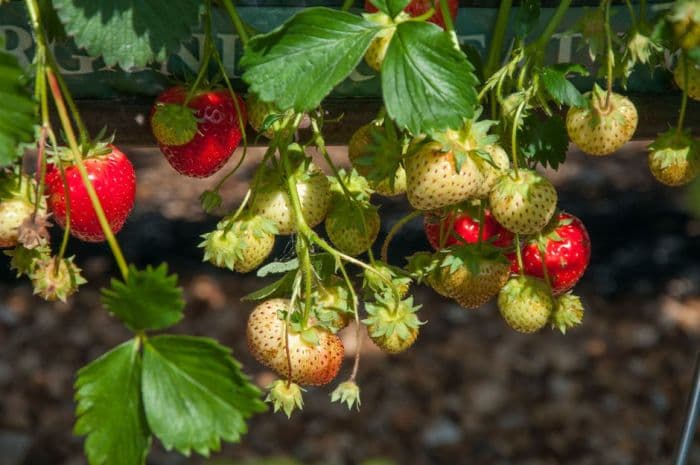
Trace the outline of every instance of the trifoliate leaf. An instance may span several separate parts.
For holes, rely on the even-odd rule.
[[[144,66],[151,62],[166,60],[169,54],[177,50],[182,42],[190,38],[193,30],[199,23],[199,19],[204,7],[204,2],[195,2],[188,0],[154,0],[144,1],[122,0],[53,0],[54,5],[68,35],[73,37],[78,46],[85,48],[91,56],[102,55],[107,66],[112,66],[118,64],[125,69]]]
[[[299,112],[309,111],[317,107],[333,88],[350,74],[362,57],[380,27],[358,16],[345,12],[322,7],[306,8],[291,18],[278,28],[266,34],[256,36],[248,44],[240,63],[246,70],[242,77],[250,85],[249,91],[257,95],[261,101],[273,103],[282,111],[292,108]]]
[[[181,288],[177,287],[177,275],[168,275],[167,264],[162,264],[156,268],[149,266],[144,270],[138,270],[133,265],[129,267],[129,272],[126,282],[115,279],[111,280],[110,288],[102,289],[102,302],[108,311],[124,322],[128,327],[135,331],[150,329],[162,329],[171,326],[180,321],[183,316],[184,301]]]
[[[138,340],[131,340],[110,351],[80,370],[75,384],[77,405],[76,412],[78,419],[74,429],[76,435],[86,436],[84,448],[90,465],[143,465],[150,447],[151,435],[144,413],[141,395],[141,360]]]
[[[29,89],[27,76],[19,64],[16,57],[2,50],[5,42],[0,38],[0,103],[0,143],[0,168],[10,165],[18,159],[23,150],[22,144],[33,142],[35,136],[34,125],[36,121],[36,106]]]
[[[535,114],[531,114],[525,121],[523,125],[524,129],[520,137],[519,144],[521,153],[524,157],[532,162],[539,163],[546,167],[548,165],[555,169],[565,160],[569,142],[565,123],[561,117],[555,115],[541,120]]]
[[[401,127],[405,127],[415,134],[428,133],[447,128],[459,128],[465,118],[472,118],[478,101],[475,87],[478,81],[473,72],[473,67],[462,52],[456,48],[449,33],[443,31],[435,24],[416,22],[406,22],[399,24],[387,50],[381,73],[383,96],[388,114]]]
[[[556,68],[551,66],[547,66],[542,69],[540,75],[543,83],[547,91],[556,103],[571,106],[580,107],[585,105],[585,99],[581,93],[567,78],[565,73]]]
[[[207,457],[211,451],[219,450],[221,440],[235,442],[247,431],[246,420],[255,413],[266,409],[260,398],[261,393],[242,373],[238,362],[230,356],[230,350],[210,339],[186,336],[162,335],[148,340],[144,346],[142,387],[144,407],[148,423],[155,436],[159,438],[168,450],[173,448],[188,456],[192,450]]]

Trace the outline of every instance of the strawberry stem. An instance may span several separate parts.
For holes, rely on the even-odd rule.
[[[240,17],[234,5],[231,0],[222,0],[222,4],[228,13],[231,20],[235,28],[240,40],[244,47],[246,46],[249,40],[249,35],[244,23]]]
[[[542,34],[534,44],[536,49],[540,51],[542,55],[552,36],[563,19],[568,9],[572,2],[572,0],[561,0],[553,15],[548,22]]]
[[[680,59],[680,66],[682,66],[681,70],[683,78],[683,89],[682,100],[677,127],[677,132],[679,135],[682,133],[686,112],[688,99],[689,77],[688,61],[687,52],[682,52]]]
[[[552,287],[551,281],[546,264],[546,249],[542,242],[543,241],[537,241],[538,249],[540,256],[542,264],[543,278],[551,290]]]
[[[498,63],[503,49],[503,43],[505,39],[505,35],[512,5],[512,0],[504,0],[500,2],[496,21],[491,38],[487,60],[484,69],[484,75],[485,79],[491,77],[498,67]],[[495,104],[495,99],[492,100]],[[495,112],[492,116],[495,117]]]
[[[356,0],[344,0],[344,1],[341,7],[341,11],[349,11],[352,6],[354,5],[355,1]]]
[[[446,0],[439,0],[440,10],[444,22],[446,27],[446,31],[450,32],[454,32],[455,29],[451,14]]]
[[[522,256],[520,237],[519,233],[515,233],[516,255],[520,273],[521,276],[524,276],[524,268]]]
[[[607,91],[604,108],[606,112],[610,110],[610,100],[612,93],[613,84],[614,78],[613,74],[614,52],[612,42],[612,34],[610,22],[610,14],[611,0],[604,0],[604,30],[606,41],[606,53],[607,75]]]
[[[484,204],[484,200],[479,200],[478,213],[478,221],[479,221],[477,241],[477,248],[481,249],[483,242],[483,232],[484,234],[483,226],[485,213]]]
[[[210,59],[213,51],[211,32],[211,2],[207,0],[204,18],[204,36],[203,55],[199,66],[198,73],[194,82],[190,88],[184,101],[182,106],[187,106],[192,99],[199,88],[202,82],[208,73]]]
[[[393,239],[400,230],[403,227],[412,220],[422,214],[422,212],[415,210],[408,214],[403,217],[393,225],[387,236],[384,241],[381,248],[381,260],[388,264],[388,252],[390,244]]]
[[[65,221],[63,234],[61,243],[58,255],[59,260],[63,258],[65,254],[67,248],[68,240],[70,235],[71,221],[70,196],[70,191],[63,166],[60,164],[58,164],[66,202]]]
[[[512,123],[511,138],[511,156],[513,165],[513,169],[515,174],[517,180],[519,176],[518,168],[519,169],[517,149],[517,139],[518,125],[522,115],[522,112],[527,102],[526,98],[520,104],[517,109]]]

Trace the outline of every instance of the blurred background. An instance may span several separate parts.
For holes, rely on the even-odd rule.
[[[329,402],[330,387],[309,389],[305,394],[305,409],[288,420],[281,414],[264,413],[254,418],[241,444],[228,444],[211,460],[168,453],[155,443],[149,465],[417,465],[432,464],[613,465],[669,463],[680,430],[696,352],[700,345],[700,219],[693,216],[687,190],[667,188],[654,181],[647,168],[645,142],[637,140],[609,158],[597,159],[571,150],[566,164],[556,173],[548,173],[560,192],[560,207],[581,218],[590,232],[593,250],[590,267],[576,289],[587,307],[583,325],[565,336],[548,329],[526,337],[507,328],[493,303],[474,311],[466,311],[424,287],[414,288],[422,319],[428,321],[411,351],[395,356],[384,355],[367,339],[363,344],[359,381],[362,391],[362,407],[359,413]],[[72,383],[77,369],[130,336],[99,304],[99,288],[117,273],[106,246],[72,242],[70,247],[89,282],[68,304],[44,302],[33,297],[28,281],[14,279],[5,256],[0,257],[0,465],[84,465],[81,439],[73,436],[74,409]],[[160,154],[151,148],[123,147],[137,167],[138,186],[136,208],[119,237],[128,259],[139,265],[167,263],[179,276],[187,299],[186,318],[173,331],[214,337],[230,347],[257,384],[266,387],[274,375],[253,361],[246,349],[245,323],[254,303],[240,303],[241,296],[265,285],[267,280],[217,269],[201,261],[198,236],[214,228],[218,217],[203,214],[197,199],[202,191],[213,186],[219,179],[193,180],[177,176]],[[428,248],[420,219],[410,224],[392,243],[392,263],[403,265],[403,257]],[[259,153],[254,151],[223,191],[225,212],[240,201]],[[382,203],[383,234],[409,209],[404,199]],[[348,375],[356,346],[350,330],[344,336],[348,358],[338,379]],[[289,257],[289,244],[278,239],[273,258]],[[343,164],[344,147],[333,147],[333,156]],[[700,464],[700,448],[693,449],[690,464]]]

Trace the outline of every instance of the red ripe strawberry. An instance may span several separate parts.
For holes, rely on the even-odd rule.
[[[435,12],[433,16],[428,21],[437,25],[444,29],[446,28],[445,23],[440,7],[439,0],[434,3],[430,0],[411,0],[409,4],[404,9],[404,11],[414,18],[427,12],[430,8],[434,8]],[[453,21],[456,17],[458,12],[458,0],[447,0],[448,8]],[[377,12],[378,10],[369,0],[365,0],[365,11],[370,12]]]
[[[116,233],[122,228],[134,204],[136,186],[135,171],[129,159],[113,145],[101,145],[91,154],[86,157],[84,163],[90,179],[94,187],[112,231]],[[86,189],[82,182],[78,169],[75,165],[68,164],[63,167],[70,194],[70,232],[74,237],[87,242],[102,242],[105,237],[91,203]],[[66,219],[66,199],[59,169],[51,163],[47,168],[46,181],[46,189],[48,196],[48,206],[56,221],[61,227],[65,227]]]
[[[441,248],[440,246],[441,230],[444,237],[444,247],[462,243],[455,235],[448,232],[447,229],[452,221],[452,214],[442,219],[433,214],[426,214],[424,218],[424,227],[428,240],[433,248],[437,250]],[[482,229],[482,241],[491,241],[493,246],[505,248],[511,246],[514,236],[512,233],[504,228],[494,219],[489,210],[484,210],[484,221]],[[466,212],[459,212],[454,216],[453,227],[453,231],[458,235],[462,237],[467,244],[478,243],[479,225],[478,217],[472,215]]]
[[[540,247],[545,250],[545,262],[554,294],[560,294],[572,288],[584,273],[588,265],[591,251],[590,240],[587,230],[580,219],[568,213],[561,212],[554,223],[547,227],[538,240],[530,242],[524,246],[522,255],[525,274],[541,278],[544,277]]]
[[[179,86],[167,89],[157,97],[151,113],[151,124],[162,152],[173,168],[183,175],[201,178],[211,176],[223,167],[240,143],[242,138],[237,109],[229,91],[225,89],[198,91],[186,105],[192,110],[197,121],[197,127],[192,136],[185,139],[189,142],[182,143],[177,135],[177,131],[169,131],[168,122],[153,117],[158,110],[164,107],[181,107],[188,95],[188,89]],[[246,108],[242,99],[237,97],[238,107],[241,111],[243,128],[247,122]],[[163,137],[170,133],[174,138]],[[167,142],[164,138],[175,142]]]

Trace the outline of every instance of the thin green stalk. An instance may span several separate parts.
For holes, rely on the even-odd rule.
[[[301,285],[301,276],[298,272],[293,285],[293,289],[288,309],[285,320],[285,329],[284,333],[285,343],[285,353],[288,371],[287,374],[287,387],[289,387],[291,383],[292,373],[292,367],[289,340],[289,328],[294,307],[296,303]]]
[[[227,11],[233,23],[239,37],[244,47],[246,46],[249,40],[249,36],[244,24],[231,0],[222,0],[222,4]]]
[[[632,4],[630,0],[625,0],[632,24],[636,26],[637,24],[636,16],[633,5]]]
[[[606,54],[607,76],[606,74],[607,82],[607,92],[604,107],[607,111],[610,107],[610,100],[612,92],[614,77],[613,73],[614,55],[612,40],[612,34],[610,22],[610,18],[611,0],[604,0],[605,4],[604,23],[604,31],[606,39]]]
[[[400,230],[403,227],[409,222],[421,214],[422,212],[416,210],[408,214],[403,217],[393,225],[386,238],[382,245],[381,252],[381,260],[388,264],[388,253],[389,247],[391,242],[395,236]]]
[[[447,1],[448,0],[439,0],[440,11],[444,22],[446,27],[446,31],[451,32],[455,30],[454,24]]]
[[[561,0],[557,8],[547,24],[542,34],[535,43],[535,47],[542,52],[548,44],[552,36],[556,31],[556,30],[563,19],[568,9],[571,4],[572,0]]]
[[[517,179],[519,175],[519,168],[517,150],[517,139],[518,123],[521,117],[522,112],[528,100],[524,100],[518,107],[512,123],[511,138],[511,154],[513,166],[513,169]]]
[[[356,342],[356,351],[351,376],[349,377],[349,381],[354,382],[356,378],[359,368],[361,354],[362,338],[362,325],[359,316],[359,304],[357,295],[354,289],[353,283],[350,279],[344,264],[339,261],[338,266],[345,282],[353,303],[353,311],[356,328],[355,334]]]
[[[552,288],[551,281],[548,270],[546,264],[546,251],[541,241],[538,241],[538,251],[540,255],[542,263],[542,268],[544,280],[550,288]]]
[[[640,3],[640,20],[641,24],[646,22],[647,12],[647,1],[645,0],[641,0]]]
[[[484,69],[484,78],[487,79],[495,72],[498,67],[499,59],[501,55],[511,9],[512,5],[512,0],[503,0],[500,3],[495,25],[493,31],[491,42],[486,63]]]
[[[70,191],[65,174],[63,166],[59,164],[60,175],[66,200],[66,206],[64,230],[60,247],[59,252],[57,256],[59,261],[64,258],[70,234],[71,222],[70,195]],[[58,272],[58,267],[56,267],[56,272]]]
[[[689,68],[688,63],[687,53],[683,52],[681,56],[680,63],[682,67],[683,81],[684,84],[683,89],[682,100],[677,127],[677,131],[679,135],[682,133],[686,112],[688,99]]]
[[[55,76],[53,69],[47,69],[47,75],[48,81],[61,122],[72,153],[74,162],[78,170],[89,197],[92,205],[104,234],[113,254],[122,275],[125,280],[128,275],[128,267],[120,247],[108,222],[101,204],[84,164],[83,160],[66,108],[60,88]]]
[[[85,148],[90,141],[89,134],[74,100],[63,77],[60,73],[56,73],[56,77],[62,93],[70,111],[73,120],[78,128],[81,144]],[[47,62],[52,69],[57,70],[58,66],[54,56],[47,47]]]
[[[355,0],[344,0],[344,1],[341,7],[341,11],[349,11],[355,3]]]
[[[519,267],[520,275],[524,277],[524,267],[523,263],[521,247],[520,236],[517,232],[515,235],[516,252],[517,262]]]
[[[211,2],[207,2],[206,12],[204,19],[204,35],[203,54],[196,78],[189,90],[183,105],[187,105],[191,101],[202,82],[208,74],[209,64],[213,49],[211,27]]]

